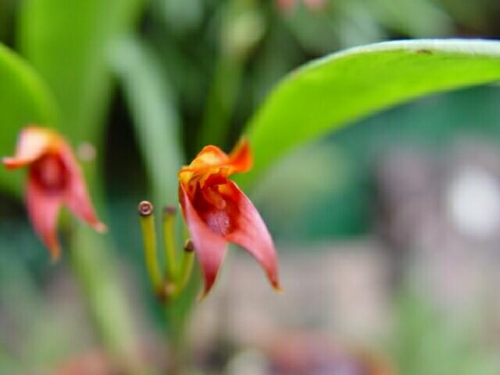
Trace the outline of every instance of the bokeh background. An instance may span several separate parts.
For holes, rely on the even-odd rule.
[[[277,242],[285,294],[273,294],[255,261],[238,249],[232,248],[213,294],[195,307],[189,329],[190,347],[196,374],[465,375],[500,374],[500,202],[500,90],[496,84],[427,97],[380,113],[286,155],[248,193],[262,214]],[[146,50],[147,63],[124,43],[109,51],[116,74],[105,122],[104,152],[96,156],[104,163],[104,214],[118,255],[121,284],[126,291],[145,357],[160,367],[167,360],[161,336],[165,322],[148,287],[136,209],[137,201],[152,197],[136,124],[144,98],[155,101],[147,83],[135,86],[127,81],[127,74],[142,74],[135,67],[147,64],[148,78],[158,81],[174,106],[171,112],[182,124],[179,139],[188,161],[204,143],[216,143],[228,152],[241,134],[244,124],[276,83],[290,70],[312,59],[341,49],[379,41],[413,38],[455,37],[499,39],[500,2],[493,0],[281,0],[150,0],[144,4],[133,34],[126,37]],[[87,361],[102,369],[87,373],[104,374],[98,339],[66,259],[55,266],[32,231],[21,200],[4,191],[0,198],[0,369],[2,373],[44,374]],[[0,0],[0,41],[17,50],[22,1]]]

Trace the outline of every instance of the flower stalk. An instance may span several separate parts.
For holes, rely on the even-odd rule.
[[[178,264],[175,233],[175,221],[176,209],[170,205],[163,210],[162,231],[166,265],[164,274],[158,257],[155,223],[153,211],[153,205],[147,201],[142,201],[138,207],[143,239],[145,261],[149,279],[158,299],[166,305],[173,303],[180,295],[186,287],[192,273],[194,258],[194,248],[192,243],[189,239],[185,243],[181,263]]]
[[[194,246],[193,242],[189,239],[187,239],[184,245],[183,250],[182,260],[180,265],[179,272],[173,284],[173,288],[171,285],[170,293],[168,293],[168,297],[170,301],[176,300],[184,290],[188,283],[192,273],[195,256],[194,251]]]
[[[183,258],[180,271],[179,278],[179,285],[181,289],[184,289],[188,282],[192,271],[195,256],[194,249],[194,245],[191,239],[187,239],[185,243],[183,249]]]
[[[163,211],[163,216],[162,225],[165,257],[166,263],[166,267],[167,279],[171,281],[176,280],[178,271],[177,266],[177,258],[175,228],[176,208],[173,206],[166,206]]]
[[[163,285],[163,279],[159,265],[157,252],[155,222],[153,212],[154,209],[152,204],[147,201],[141,201],[138,207],[139,214],[143,239],[145,260],[146,265],[151,284],[156,293],[161,293]]]

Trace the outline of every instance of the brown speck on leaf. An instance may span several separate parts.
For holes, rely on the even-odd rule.
[[[431,55],[434,53],[431,50],[427,49],[419,49],[415,51],[417,52],[415,53],[420,54],[426,54]]]

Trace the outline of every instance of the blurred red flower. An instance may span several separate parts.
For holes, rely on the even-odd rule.
[[[86,222],[96,230],[103,233],[107,228],[97,217],[87,192],[82,173],[71,148],[61,135],[52,130],[35,126],[28,126],[21,131],[18,141],[15,156],[3,158],[3,165],[9,169],[14,169],[26,166],[30,169],[25,196],[29,216],[35,231],[49,250],[53,260],[60,259],[60,246],[57,236],[57,221],[60,208],[64,203],[75,216]]]

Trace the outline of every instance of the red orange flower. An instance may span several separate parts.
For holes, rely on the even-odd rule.
[[[60,208],[64,203],[72,211],[75,216],[86,222],[96,230],[100,232],[106,231],[106,227],[96,216],[83,179],[82,173],[71,148],[61,135],[52,130],[34,126],[30,126],[22,130],[19,137],[15,156],[4,158],[2,163],[9,169],[14,169],[26,166],[30,169],[25,196],[29,217],[36,232],[43,242],[48,248],[53,260],[57,260],[60,256],[60,245],[57,238],[57,221]]]
[[[265,271],[270,282],[274,288],[279,289],[276,251],[271,237],[266,226],[257,210],[248,198],[228,176],[235,173],[248,171],[252,165],[252,158],[248,142],[244,140],[228,155],[215,146],[205,146],[190,165],[182,168],[179,173],[179,197],[182,211],[193,241],[196,254],[201,266],[205,284],[204,295],[208,293],[212,287],[222,263],[226,248],[228,243],[234,243],[245,249],[256,258]]]

